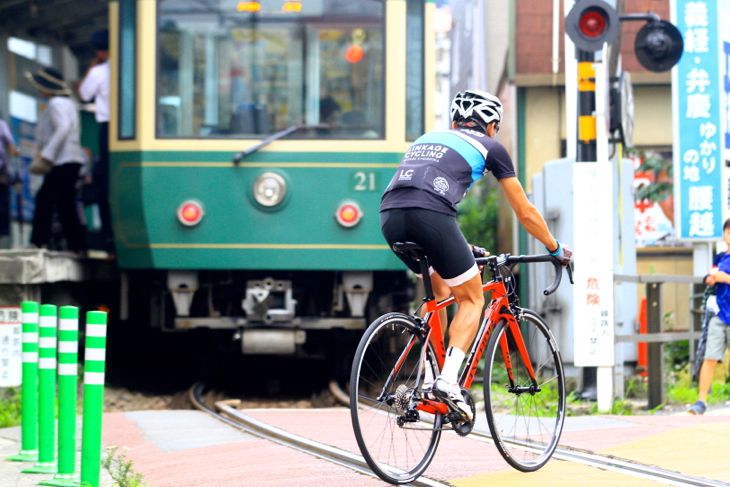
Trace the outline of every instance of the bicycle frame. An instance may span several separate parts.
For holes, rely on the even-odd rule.
[[[458,383],[464,388],[469,389],[476,375],[478,364],[485,350],[492,332],[498,323],[503,320],[507,323],[523,362],[535,387],[537,383],[531,361],[518,323],[510,308],[509,299],[503,281],[493,280],[483,284],[482,288],[484,293],[491,292],[491,300],[484,312],[484,316],[467,359],[465,366]],[[426,312],[424,320],[428,327],[427,339],[433,347],[439,365],[439,369],[443,369],[446,353],[443,337],[443,326],[441,322],[439,311],[455,303],[455,298],[452,296],[439,302],[434,299],[427,300],[425,304]],[[422,403],[416,408],[425,412],[445,414],[449,412],[445,404],[427,399],[423,399]],[[500,338],[500,347],[507,369],[510,385],[514,388],[514,380],[506,334]],[[425,363],[425,346],[421,364]],[[400,359],[394,370],[400,369]]]

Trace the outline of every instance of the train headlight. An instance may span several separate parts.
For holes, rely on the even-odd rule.
[[[178,207],[177,214],[178,221],[185,226],[195,226],[201,221],[205,213],[204,212],[201,204],[194,200],[186,200]]]
[[[281,203],[285,198],[287,191],[287,184],[284,178],[279,174],[272,172],[264,172],[255,179],[253,187],[253,196],[257,203],[265,207],[273,207]]]
[[[335,213],[335,218],[340,225],[347,228],[353,227],[359,223],[363,215],[362,211],[357,203],[350,201],[346,201],[340,205]]]

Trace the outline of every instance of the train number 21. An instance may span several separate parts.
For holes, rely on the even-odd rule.
[[[354,175],[355,181],[354,191],[375,191],[375,173],[373,172],[357,171]]]

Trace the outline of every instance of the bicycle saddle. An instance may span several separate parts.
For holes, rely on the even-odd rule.
[[[405,254],[419,261],[425,259],[425,252],[423,248],[418,244],[413,242],[395,242],[392,246],[393,251],[401,254]]]

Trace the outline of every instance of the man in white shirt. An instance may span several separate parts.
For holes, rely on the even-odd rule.
[[[40,115],[36,127],[35,139],[38,147],[36,159],[44,162],[38,166],[45,167],[43,182],[36,194],[32,229],[30,241],[38,248],[53,248],[53,216],[57,211],[66,241],[67,250],[84,254],[86,250],[86,228],[80,218],[76,204],[76,186],[84,158],[80,143],[80,126],[77,105],[70,99],[71,92],[60,72],[52,68],[43,68],[33,73],[27,71],[26,76],[31,85],[37,89],[41,97],[47,100],[47,105]]]
[[[108,140],[110,69],[109,65],[108,36],[108,30],[102,30],[92,33],[91,42],[96,51],[96,56],[79,86],[78,91],[80,98],[84,101],[89,102],[93,101],[95,105],[95,117],[99,125],[99,148],[98,159],[92,172],[95,185],[98,189],[98,196],[97,200],[101,222],[101,238],[103,248],[110,254],[114,253],[110,208],[108,199],[109,189],[109,145]]]

